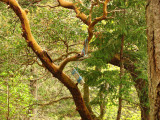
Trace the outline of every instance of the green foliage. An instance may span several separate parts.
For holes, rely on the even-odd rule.
[[[141,78],[147,81],[147,70],[146,72],[147,55],[146,48],[147,50],[145,16],[145,0],[111,0],[108,5],[108,12],[117,9],[121,11],[114,13],[114,18],[101,21],[95,27],[94,32],[99,33],[98,37],[95,35],[90,44],[91,56],[83,62],[83,70],[78,70],[85,80],[86,78],[86,83],[90,88],[90,97],[91,99],[90,104],[96,114],[100,112],[99,106],[103,103],[106,108],[106,113],[103,118],[110,120],[114,119],[117,114],[117,109],[119,93],[118,89],[120,82],[123,86],[120,92],[124,101],[125,108],[123,108],[122,119],[134,120],[135,119],[140,119],[140,110],[135,104],[139,103],[135,88],[134,87],[135,83],[128,71],[127,70],[121,80],[119,74],[119,68],[108,64],[115,55],[120,53],[122,35],[125,39],[124,48],[124,57],[128,59],[135,65],[138,75],[137,79]],[[39,61],[30,49],[28,49],[21,35],[21,26],[20,22],[11,9],[6,9],[6,5],[0,3],[0,72],[0,115],[1,113],[0,119],[5,119],[7,112],[7,87],[9,87],[10,105],[10,119],[23,119],[30,118],[29,115],[35,117],[31,112],[31,108],[38,108],[37,116],[46,119],[53,119],[57,120],[62,119],[68,120],[73,119],[80,119],[73,102],[70,100],[61,101],[48,106],[32,106],[33,104],[40,103],[46,103],[52,100],[58,99],[70,94],[58,81],[51,78],[53,77],[36,64],[36,60]],[[87,26],[83,24],[80,20],[75,17],[75,13],[67,9],[57,7],[53,9],[46,7],[38,7],[33,4],[34,0],[29,1],[23,0],[19,0],[20,4],[24,8],[29,9],[28,17],[33,35],[37,42],[41,45],[44,50],[48,51],[51,58],[55,59],[68,52],[80,52],[83,47],[82,43],[88,35],[87,30]],[[88,15],[91,2],[88,0],[82,0],[84,4],[76,4],[80,7],[80,11]],[[93,8],[92,20],[102,15],[103,11],[103,4],[100,5]],[[30,86],[34,79],[37,79],[38,89],[37,100],[34,99],[35,96],[30,94],[34,86]],[[55,1],[48,1],[44,0],[39,3],[43,5],[51,4],[56,5]],[[66,66],[65,71],[68,72],[71,68]],[[148,88],[145,86],[143,91],[148,91]],[[70,63],[69,66],[75,66],[74,63]],[[55,64],[60,64],[60,62],[56,60]],[[112,17],[112,12],[107,15]],[[148,102],[144,103],[147,107]],[[63,56],[63,58],[68,57],[69,56]],[[82,68],[81,64],[79,67]]]
[[[147,63],[147,48],[145,28],[146,28],[145,22],[144,1],[136,1],[138,0],[124,2],[124,1],[117,0],[115,1],[111,1],[108,8],[110,12],[115,9],[114,5],[121,9],[125,9],[125,11],[115,13],[115,18],[110,20],[104,21],[98,24],[95,31],[98,33],[98,37],[96,37],[94,41],[90,44],[94,52],[92,53],[90,58],[85,60],[84,64],[91,68],[86,71],[82,71],[81,73],[85,78],[87,80],[86,84],[87,84],[94,90],[95,94],[91,101],[92,105],[96,106],[101,103],[102,99],[99,94],[104,94],[103,100],[106,104],[117,105],[117,99],[119,96],[118,92],[118,87],[121,82],[123,88],[119,91],[124,101],[128,101],[130,103],[135,103],[135,96],[130,95],[136,92],[133,90],[134,82],[131,78],[127,72],[120,81],[119,70],[109,70],[111,68],[106,65],[113,58],[115,54],[120,54],[121,40],[123,35],[125,43],[124,48],[124,58],[128,59],[137,69],[135,70],[139,73],[137,79],[141,78],[147,81],[147,72],[145,68],[145,64]],[[135,116],[129,116],[125,115],[121,118],[126,119],[134,119]],[[97,9],[97,15],[100,15],[99,11]],[[96,12],[94,17],[97,17]],[[141,117],[138,115],[137,119]],[[136,97],[136,103],[138,100]],[[109,116],[108,119],[112,119]],[[94,69],[97,67],[99,69]],[[147,91],[147,89],[144,90]]]
[[[11,77],[11,75],[10,77],[11,71],[9,75],[8,73],[7,75],[6,72],[4,77],[4,72],[2,72],[1,75],[3,75],[0,79],[0,90],[1,88],[0,95],[1,93],[0,100],[1,101],[0,108],[1,108],[0,111],[1,115],[0,119],[4,119],[6,118],[5,114],[7,114],[8,110],[8,106],[10,111],[9,114],[11,119],[18,119],[22,117],[20,116],[28,116],[28,113],[27,113],[29,109],[28,106],[33,103],[33,99],[30,93],[30,89],[28,85],[21,81],[23,80],[22,76],[18,74]],[[9,101],[9,107],[7,102],[7,98]]]

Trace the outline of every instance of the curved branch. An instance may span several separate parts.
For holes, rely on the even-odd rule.
[[[58,0],[60,6],[64,7],[65,8],[71,9],[75,9],[75,7],[74,3],[65,1],[63,0]]]
[[[81,56],[79,53],[78,55],[77,55],[67,58],[63,61],[62,62],[59,67],[59,71],[62,72],[64,68],[67,64],[69,62],[78,60]]]
[[[57,58],[53,60],[54,62],[60,60],[64,59],[63,58],[63,57],[67,57],[69,55],[74,54],[78,54],[78,52],[69,52],[65,54],[64,54]]]
[[[66,2],[68,1],[61,0],[57,0],[59,3],[59,5],[65,8],[72,9],[75,11],[76,15],[76,17],[81,19],[86,25],[89,25],[90,23],[87,19],[87,17],[84,13],[80,11],[78,7],[76,5],[79,3]],[[80,4],[81,4],[81,3],[80,2]]]
[[[106,19],[107,19],[107,5],[109,1],[110,0],[105,0],[105,2],[103,4],[103,15],[99,17],[95,18],[95,19],[89,26],[88,31],[89,35],[88,37],[88,41],[89,43],[92,38],[93,36],[93,31],[94,27],[98,22],[103,20]]]
[[[75,5],[79,4],[77,3],[68,2],[64,0],[57,0],[59,3],[59,5],[65,8],[72,9],[76,12],[76,17],[81,19],[85,24],[89,26],[88,29],[89,36],[88,37],[88,43],[89,43],[93,36],[93,30],[95,25],[100,21],[105,20],[103,19],[108,19],[107,16],[107,12],[108,14],[107,9],[107,5],[110,0],[105,0],[103,3],[103,15],[99,17],[95,18],[96,19],[92,22],[91,18],[92,14],[93,7],[99,3],[100,2],[93,3],[91,6],[89,16],[87,20],[87,16],[82,12],[80,12],[79,8]],[[110,17],[108,18],[112,18],[114,17]]]

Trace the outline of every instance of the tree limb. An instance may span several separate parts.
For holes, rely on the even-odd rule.
[[[47,103],[41,103],[43,104],[38,103],[37,105],[42,106],[50,105],[54,103],[58,102],[62,100],[71,99],[72,99],[74,98],[70,96],[68,97],[64,97],[57,100],[54,100]]]
[[[72,9],[75,11],[76,15],[76,17],[81,19],[86,25],[89,25],[90,23],[87,19],[87,17],[84,13],[80,11],[78,7],[76,5],[77,3],[68,2],[64,0],[57,0],[60,6],[61,6],[65,8]]]
[[[103,15],[99,17],[95,18],[95,19],[89,26],[88,31],[89,35],[88,38],[88,42],[90,42],[91,38],[92,40],[93,34],[93,30],[95,25],[99,22],[107,18],[107,5],[109,1],[110,0],[105,0],[105,2],[103,4]]]
[[[67,58],[63,61],[62,62],[59,67],[59,71],[62,72],[64,68],[67,64],[67,63],[71,61],[75,61],[79,59],[81,56],[79,53],[78,55],[77,55]]]
[[[64,54],[57,58],[52,61],[54,62],[60,60],[62,60],[64,56],[65,57],[66,57],[71,54],[78,54],[78,52],[69,52],[65,54]]]
[[[54,6],[48,5],[35,5],[33,6],[41,7],[45,7],[54,8],[60,6],[58,5]]]
[[[59,67],[52,63],[52,62],[49,58],[44,52],[43,50],[38,44],[35,40],[31,32],[31,31],[28,19],[26,13],[27,15],[27,11],[23,10],[19,5],[16,0],[0,0],[2,2],[4,2],[10,6],[19,18],[21,22],[22,28],[22,35],[25,39],[29,46],[39,58],[45,67],[47,69],[51,72],[54,77],[55,77],[65,85],[68,89],[72,95],[76,106],[76,110],[78,111],[80,115],[83,120],[92,120],[92,118],[85,104],[80,91],[76,84],[64,73],[62,71],[67,63],[70,61],[72,61],[76,60],[82,56],[78,55],[65,59]],[[77,7],[75,7],[75,10],[78,16],[87,23],[88,22],[85,15],[81,13]],[[70,2],[67,2],[67,6],[66,4],[64,5],[64,1],[62,0],[58,0],[62,2],[59,4],[63,5],[67,8],[68,7],[74,8],[72,3],[71,5]],[[83,18],[84,16],[84,20]]]
[[[122,78],[124,74],[124,64],[123,57],[124,43],[124,35],[122,35],[121,42],[120,56],[120,78],[119,91],[119,95],[118,102],[119,104],[118,105],[117,118],[116,120],[120,120],[122,111],[122,95],[121,91],[123,86],[122,85]]]

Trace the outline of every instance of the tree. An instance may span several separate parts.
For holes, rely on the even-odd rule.
[[[160,16],[159,12],[160,8],[159,4],[159,0],[147,0],[146,12],[147,22],[147,31],[148,49],[148,65],[149,63],[148,70],[149,88],[149,92],[150,110],[150,120],[159,120],[160,118],[160,61],[160,46],[159,42],[160,36],[159,38],[160,24]]]
[[[93,67],[94,66],[100,66],[104,69],[107,69],[104,64],[108,62],[114,65],[119,66],[120,66],[120,55],[119,57],[120,49],[120,42],[122,34],[125,34],[125,41],[124,62],[124,66],[128,73],[129,72],[132,77],[132,80],[137,91],[140,103],[139,108],[140,106],[141,112],[141,119],[144,120],[150,119],[149,118],[148,112],[149,114],[148,100],[148,84],[146,66],[144,66],[146,63],[146,55],[147,57],[146,50],[147,50],[145,30],[145,21],[144,17],[145,13],[144,5],[144,1],[140,1],[141,3],[133,1],[131,3],[129,2],[125,7],[123,6],[126,10],[126,14],[124,18],[123,19],[123,14],[119,13],[114,19],[108,20],[106,25],[100,26],[99,24],[101,31],[101,33],[99,33],[99,37],[94,41],[91,44],[95,47],[96,51],[92,53],[92,58],[90,58],[86,60],[88,65]],[[99,77],[100,77],[102,73],[100,74],[96,74],[94,73],[98,73],[98,71],[91,70],[92,74],[90,74],[91,78],[89,82],[95,85],[94,87],[98,89],[103,82],[106,81],[107,77],[98,78]],[[109,73],[108,76],[111,75],[110,71],[105,70],[105,74]],[[122,7],[121,4],[124,5],[123,1],[119,6],[118,1],[116,6]],[[97,78],[97,81],[94,83],[92,82],[96,80],[93,78]],[[115,0],[114,2],[114,6],[116,4]],[[123,82],[126,83],[125,79]],[[133,12],[133,10],[135,11],[137,12]],[[129,82],[127,85],[130,84]],[[110,80],[113,81],[113,79]],[[113,85],[116,86],[116,84]],[[145,58],[144,56],[145,53]]]
[[[78,88],[75,83],[74,83],[71,81],[71,78],[64,74],[63,70],[69,62],[77,60],[83,56],[81,54],[78,54],[76,53],[76,55],[71,57],[68,57],[69,53],[66,54],[66,57],[57,68],[55,60],[53,60],[51,59],[52,57],[49,56],[48,53],[44,50],[41,49],[41,47],[38,46],[33,37],[29,28],[29,25],[26,17],[26,14],[29,11],[25,10],[25,12],[19,6],[15,1],[12,0],[0,0],[4,2],[7,2],[7,4],[9,4],[9,7],[11,7],[16,13],[20,19],[22,24],[23,34],[22,34],[28,44],[37,55],[40,59],[45,67],[52,73],[53,76],[59,79],[70,91],[76,104],[77,108],[82,118],[82,119],[91,119],[90,115],[91,111],[89,110],[89,113],[88,110],[86,109],[83,99],[82,100],[81,94]],[[111,11],[107,13],[107,3],[109,2],[107,0],[103,3],[103,2],[94,1],[93,3],[91,2],[91,7],[88,4],[86,4],[88,2],[84,0],[86,2],[82,3],[82,1],[79,1],[79,2],[65,2],[64,0],[58,0],[58,2],[59,4],[57,6],[53,6],[53,9],[54,7],[61,6],[65,8],[71,9],[75,11],[76,15],[82,22],[88,26],[88,41],[90,41],[95,39],[92,39],[94,34],[94,32],[96,33],[96,31],[99,29],[106,31],[110,30],[110,28],[107,28],[108,23],[107,23],[106,28],[104,28],[102,29],[102,26],[100,24],[96,24],[99,23],[101,20],[103,24],[106,24],[105,22],[107,21],[102,21],[103,20],[107,19],[107,15],[109,15],[109,17],[108,18],[113,18],[115,12],[120,12],[123,11],[123,9],[125,5],[130,5],[132,2],[120,2],[120,1],[113,2],[112,0],[111,3],[108,4],[108,7],[110,8]],[[104,35],[104,37],[106,37],[105,42],[103,47],[103,41],[100,46],[101,47],[99,51],[103,53],[106,52],[104,55],[108,54],[108,56],[101,56],[105,58],[102,60],[101,59],[97,59],[100,60],[99,64],[100,62],[103,61],[102,64],[101,63],[100,70],[98,66],[98,70],[100,74],[103,69],[102,67],[104,67],[103,65],[105,65],[106,64],[106,59],[107,57],[110,56],[110,58],[109,59],[107,59],[107,61],[109,61],[109,59],[112,59],[112,57],[114,57],[115,53],[119,53],[119,48],[121,48],[118,46],[120,42],[120,39],[117,39],[118,38],[123,34],[126,34],[127,32],[126,32],[128,29],[130,29],[129,27],[126,29],[126,26],[124,24],[121,24],[121,23],[125,23],[123,22],[123,19],[118,19],[114,21],[110,21],[112,23],[109,25],[112,26],[115,25],[115,28],[111,28],[111,30],[115,31],[116,28],[116,32],[113,32],[113,34],[109,34]],[[96,87],[99,87],[100,88],[98,95],[100,95],[99,98],[98,98],[100,101],[99,101],[99,105],[101,106],[101,115],[100,115],[100,118],[103,118],[103,115],[104,115],[103,107],[104,108],[105,104],[105,99],[104,92],[105,92],[105,84],[106,84],[106,81],[104,81],[104,84],[97,85]],[[57,35],[56,32],[54,31],[55,32],[53,36],[55,39],[61,40],[61,42],[63,42],[67,49],[68,49],[68,46],[65,40],[63,40],[63,37],[62,38]],[[109,38],[109,41],[110,39],[113,40],[114,42],[113,44],[110,44],[110,50],[108,52],[106,52],[107,50],[105,44],[106,43],[108,42],[108,45],[109,45],[109,43],[107,40]],[[115,6],[112,6],[112,4],[115,4],[117,6],[117,4],[120,5],[120,8],[123,8],[119,10],[115,9]],[[21,4],[25,5],[30,4],[27,1],[21,2]],[[46,29],[47,32],[52,36],[52,34],[50,34],[52,30]],[[135,45],[135,43],[130,40],[128,43],[131,44],[132,47],[132,44]],[[93,63],[92,61],[97,60],[95,59],[96,57],[94,57],[94,59],[91,58],[91,61]],[[59,57],[59,59],[58,60],[61,60],[63,56],[63,55]],[[40,7],[46,7],[42,5],[36,5]],[[94,26],[97,25],[98,27],[95,27],[98,28],[98,29],[94,29]],[[56,46],[51,46],[49,47],[50,49]],[[121,14],[117,14],[120,18]],[[47,5],[48,7],[52,7],[52,6],[49,5]],[[95,55],[100,52],[95,52]],[[131,68],[131,73],[134,68]],[[117,47],[116,50],[114,50],[115,47]],[[106,70],[106,76],[108,75]],[[114,87],[116,87],[116,84],[114,84]],[[127,46],[126,48],[131,48]],[[132,12],[132,9],[129,12]],[[96,45],[96,46],[99,46],[99,44]],[[92,14],[92,13],[96,13],[96,14]],[[86,8],[89,7],[90,9]],[[135,1],[133,2],[133,5]],[[62,32],[62,34],[65,34]],[[138,84],[141,82],[137,83]],[[111,13],[111,15],[109,13]],[[89,15],[87,16],[87,14]],[[102,16],[100,16],[102,14]],[[118,25],[120,23],[120,25]],[[119,26],[117,27],[117,25]],[[45,32],[45,30],[43,32]],[[38,39],[38,37],[36,39]],[[110,36],[111,38],[109,38]],[[113,39],[111,39],[112,37]],[[104,40],[102,39],[102,41]],[[112,46],[114,47],[112,48]],[[114,50],[114,52],[112,50]],[[116,62],[115,64],[117,64]],[[116,71],[117,73],[118,71]],[[102,101],[101,99],[103,99]],[[113,16],[112,13],[113,13]],[[92,31],[95,30],[95,31]],[[120,33],[119,33],[120,30]],[[100,39],[101,42],[101,39]],[[92,47],[91,50],[92,50]],[[36,32],[35,33],[36,34]],[[109,37],[108,36],[109,35]],[[98,40],[96,42],[97,42]]]
[[[32,49],[36,54],[39,58],[43,64],[53,75],[53,76],[57,78],[68,88],[72,95],[77,108],[76,108],[80,115],[82,119],[87,120],[88,120],[92,119],[90,114],[83,100],[80,92],[76,84],[64,73],[63,72],[64,67],[65,67],[68,62],[78,60],[81,56],[79,53],[78,55],[68,58],[67,58],[59,65],[61,66],[56,66],[52,61],[47,52],[42,49],[35,40],[31,32],[29,22],[26,15],[27,15],[28,10],[23,10],[16,1],[12,0],[1,0],[1,1],[6,3],[12,8],[19,18],[21,22],[22,26],[22,35],[25,39],[28,44],[28,46],[32,48]],[[89,15],[89,19],[88,20],[85,14],[80,12],[78,7],[77,7],[75,3],[67,2],[62,0],[58,0],[60,6],[71,9],[74,9],[77,15],[83,22],[89,26],[88,31],[89,35],[88,38],[88,42],[92,39],[93,35],[93,29],[95,25],[95,24],[104,19],[106,19],[107,15],[107,4],[109,1],[110,0],[105,0],[103,3],[103,14],[101,17],[97,17],[93,22],[91,19],[91,15],[93,6],[95,6],[95,4],[92,4],[91,10]],[[98,4],[97,2],[96,4]]]

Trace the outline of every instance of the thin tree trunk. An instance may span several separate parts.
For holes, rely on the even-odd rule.
[[[148,82],[145,80],[141,79],[137,79],[137,77],[133,77],[134,81],[135,81],[135,85],[134,85],[138,94],[139,99],[140,103],[141,115],[141,120],[149,120],[149,107],[147,103],[149,103],[148,92]]]
[[[148,63],[149,61],[148,68],[148,72],[149,88],[149,92],[150,110],[150,120],[160,120],[160,0],[147,0],[146,12],[147,24],[147,31],[148,49]]]
[[[31,93],[35,100],[37,100],[37,80],[30,80],[30,89]],[[37,110],[36,107],[35,109],[33,105],[31,109],[33,115],[34,115],[33,119],[36,119],[37,114]],[[32,66],[31,71],[31,73],[35,74],[34,73],[34,69]]]
[[[30,83],[31,94],[33,95],[34,99],[38,100],[37,99],[37,80],[31,80]],[[33,119],[36,119],[37,114],[37,110],[36,107],[35,109],[33,105],[32,108],[30,110],[34,116]]]
[[[122,99],[121,94],[119,91],[119,103],[117,114],[117,120],[120,120],[122,108]],[[119,88],[120,89],[118,90],[121,91],[122,85],[120,84]]]
[[[9,97],[10,97],[9,94],[9,81],[7,80],[8,81],[7,86],[7,120],[9,120],[9,115],[10,111],[9,100],[10,100]]]
[[[99,116],[100,120],[104,120],[103,119],[105,112],[105,101],[104,96],[102,91],[100,94],[100,101],[101,99],[100,108],[100,115]]]
[[[124,68],[128,71],[129,71],[132,77],[134,82],[135,82],[135,85],[134,85],[138,94],[139,99],[140,103],[141,115],[141,120],[149,120],[149,114],[148,114],[150,109],[149,109],[148,105],[149,101],[148,103],[149,100],[148,95],[148,84],[147,80],[143,79],[138,79],[138,77],[141,73],[141,71],[137,71],[137,69],[135,65],[134,66],[134,62],[135,61],[131,62],[129,57],[124,55],[127,59],[123,59],[124,63]],[[116,54],[113,59],[109,62],[112,64],[118,66],[120,66],[120,58],[118,54]],[[133,55],[132,57],[134,57]]]
[[[84,93],[83,98],[86,105],[86,106],[91,114],[91,115],[93,119],[94,120],[98,120],[98,119],[94,113],[93,112],[91,107],[89,103],[90,102],[89,91],[89,87],[86,83],[87,81],[85,78],[85,83],[83,87]]]
[[[124,69],[123,60],[123,53],[124,39],[124,35],[122,35],[121,44],[120,57],[120,79],[119,92],[119,103],[117,115],[117,120],[120,120],[122,108],[122,95],[121,91],[122,87],[122,82],[121,84],[122,80],[121,80],[124,73]]]

